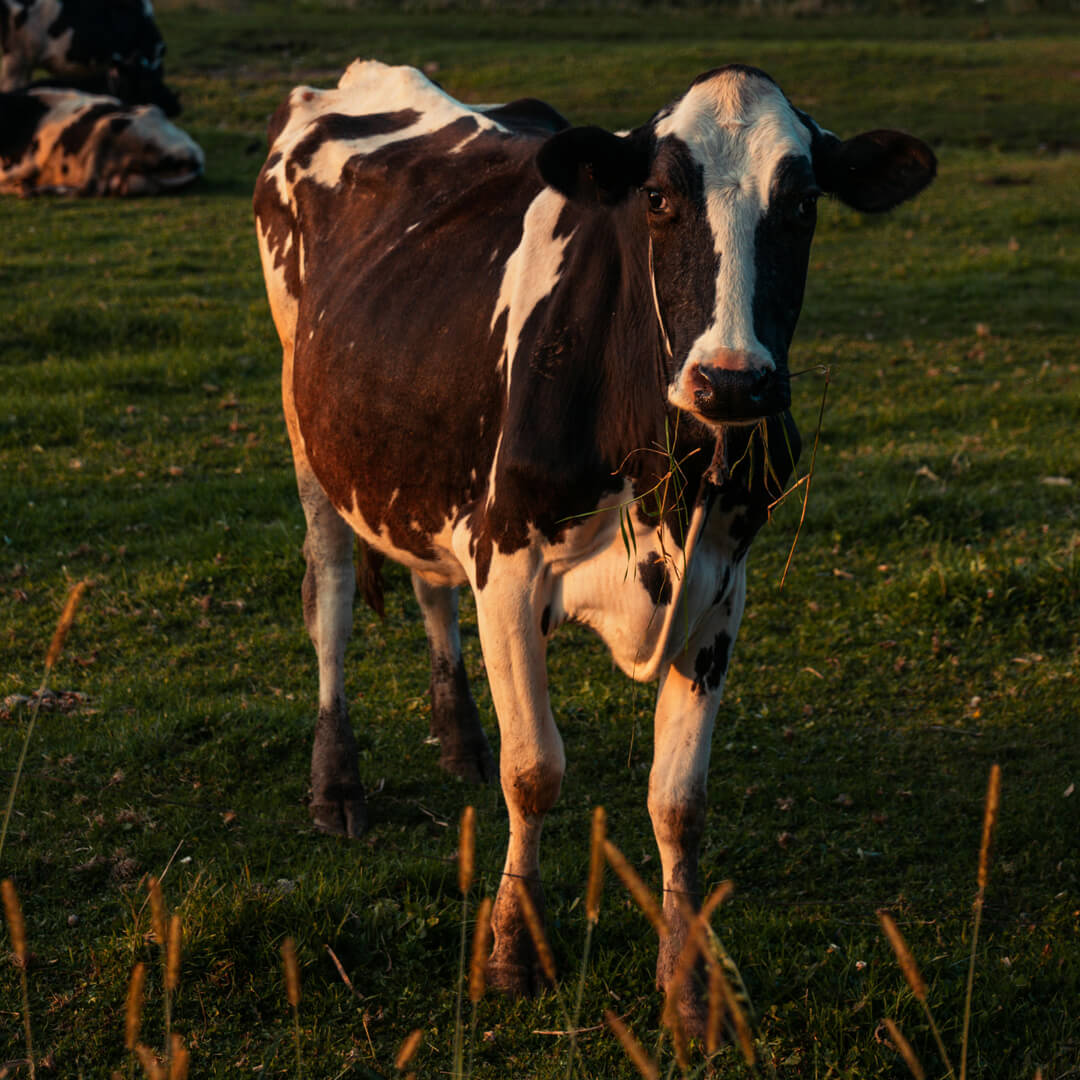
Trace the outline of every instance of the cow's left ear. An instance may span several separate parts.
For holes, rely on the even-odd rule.
[[[822,189],[837,196],[842,202],[861,212],[880,212],[889,210],[923,190],[936,176],[937,160],[931,149],[919,139],[902,132],[890,130],[874,130],[842,142],[830,133],[814,139],[813,160],[815,175]]]
[[[618,136],[597,126],[571,128],[550,137],[538,151],[536,161],[542,180],[573,201],[587,205],[615,205],[646,181],[650,166],[647,148],[634,135]]]

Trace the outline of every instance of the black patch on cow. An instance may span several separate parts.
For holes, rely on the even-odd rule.
[[[109,122],[109,130],[114,135],[122,133],[130,127],[133,121],[133,117],[129,115],[120,115],[112,118]]]
[[[569,121],[550,105],[536,98],[521,98],[485,111],[485,115],[517,134],[553,134],[571,127]]]
[[[294,179],[296,168],[307,169],[319,148],[327,142],[339,140],[360,140],[393,133],[416,124],[420,114],[413,109],[405,109],[394,112],[355,116],[338,113],[330,113],[317,117],[308,126],[308,132],[295,146],[290,156],[287,175],[290,181]]]
[[[698,653],[694,665],[695,675],[692,685],[692,691],[699,694],[704,694],[719,687],[726,676],[732,645],[732,636],[721,630],[716,636],[712,645],[703,647]]]
[[[21,160],[31,146],[40,123],[49,110],[47,105],[33,96],[19,91],[10,93],[0,93],[0,143],[0,160],[9,166]]]
[[[550,605],[546,605],[542,611],[540,624],[542,635],[546,637],[548,634],[550,626],[551,610]]]
[[[770,190],[768,207],[756,226],[754,243],[755,279],[753,306],[754,331],[760,342],[768,349],[776,364],[774,393],[781,393],[785,402],[789,402],[787,357],[801,309],[816,218],[815,203],[819,190],[808,156],[788,155],[777,165]]]
[[[75,155],[82,151],[101,119],[119,111],[121,107],[118,103],[102,103],[91,106],[77,115],[70,124],[66,125],[57,140],[58,144],[66,154]]]
[[[667,562],[656,552],[651,552],[637,564],[639,577],[654,605],[665,605],[670,602],[672,595],[672,588]]]

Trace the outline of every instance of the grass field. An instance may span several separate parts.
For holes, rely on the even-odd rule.
[[[355,55],[434,65],[448,90],[472,101],[542,95],[579,123],[638,124],[703,70],[734,59],[761,65],[824,125],[844,134],[879,126],[905,127],[933,142],[942,167],[933,188],[883,221],[823,206],[792,370],[828,365],[830,385],[809,511],[786,587],[777,587],[800,514],[795,498],[781,506],[750,555],[750,600],[715,739],[703,865],[706,888],[732,877],[738,888],[715,921],[755,1003],[762,1072],[787,1078],[907,1076],[880,1023],[895,1017],[933,1077],[945,1075],[928,1027],[878,927],[874,909],[889,907],[920,961],[935,1016],[955,1062],[959,1048],[983,797],[990,763],[1003,767],[1002,809],[976,968],[970,1077],[1080,1077],[1080,496],[1078,331],[1080,86],[1078,23],[1063,16],[758,20],[653,11],[605,16],[395,15],[265,8],[218,12],[168,5],[160,17],[187,127],[208,153],[206,182],[181,197],[140,201],[3,201],[0,219],[0,791],[7,796],[54,624],[73,581],[94,579],[51,681],[57,692],[33,736],[0,869],[19,889],[30,939],[29,1009],[40,1076],[128,1076],[123,1007],[133,964],[150,962],[143,1040],[163,1041],[162,975],[150,934],[145,875],[157,874],[184,927],[184,961],[171,1015],[199,1077],[295,1076],[296,1053],[278,949],[293,936],[301,963],[300,1052],[306,1077],[394,1076],[394,1051],[413,1028],[425,1033],[413,1066],[421,1078],[450,1074],[458,961],[457,822],[465,804],[478,808],[478,873],[469,908],[497,888],[506,833],[500,795],[446,779],[427,744],[426,641],[405,574],[389,572],[386,621],[358,607],[348,682],[374,827],[354,844],[313,834],[304,808],[316,671],[300,612],[302,526],[278,399],[279,354],[259,274],[249,202],[270,110],[297,81],[328,86]],[[607,807],[610,835],[655,889],[660,875],[645,806],[653,691],[621,677],[594,638],[565,631],[549,650],[553,703],[569,758],[562,798],[544,830],[549,930],[568,1002],[582,956],[590,808]],[[610,874],[586,979],[578,1076],[637,1076],[601,1019],[610,1007],[655,1051],[662,1003],[651,987],[655,945],[645,921]],[[565,1076],[568,1046],[555,996],[480,1002],[471,1076],[482,1078]],[[22,1012],[19,972],[0,962],[0,1075],[25,1076]],[[470,604],[462,628],[480,710],[495,737]],[[795,381],[795,416],[812,435],[824,382],[812,373]],[[747,1072],[731,1047],[719,1056],[718,1076]]]

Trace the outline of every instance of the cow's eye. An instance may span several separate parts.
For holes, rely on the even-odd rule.
[[[802,225],[812,225],[816,220],[816,209],[819,193],[813,192],[803,196],[795,206],[793,215],[796,222]]]
[[[661,191],[654,189],[646,189],[646,194],[650,212],[654,214],[660,214],[665,213],[668,209],[668,201]]]

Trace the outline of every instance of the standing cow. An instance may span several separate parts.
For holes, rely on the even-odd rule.
[[[796,109],[766,73],[738,65],[710,71],[645,124],[626,134],[569,125],[549,107],[529,99],[499,108],[469,108],[413,70],[357,61],[331,91],[297,87],[271,120],[271,149],[254,192],[257,232],[272,314],[283,345],[283,402],[307,531],[303,613],[319,659],[319,707],[312,766],[312,814],[319,827],[355,835],[365,826],[364,800],[344,693],[343,664],[354,590],[353,539],[411,569],[431,649],[432,724],[446,766],[463,776],[490,777],[494,765],[467,686],[458,637],[456,589],[467,583],[474,591],[481,644],[500,731],[499,775],[509,814],[509,847],[493,916],[492,982],[516,992],[537,986],[536,960],[511,878],[523,877],[540,903],[538,848],[543,819],[559,794],[566,761],[548,698],[545,654],[548,637],[568,619],[593,627],[628,676],[659,682],[648,805],[662,862],[665,913],[673,929],[659,950],[657,985],[667,985],[688,929],[679,895],[696,899],[711,736],[745,596],[747,549],[798,455],[799,441],[789,410],[788,350],[800,312],[818,198],[828,192],[859,211],[885,211],[924,188],[935,175],[935,156],[920,140],[895,131],[873,131],[843,142]],[[679,1003],[692,1030],[702,1027],[702,1002],[691,989]]]
[[[154,18],[150,0],[0,0],[0,91],[10,91],[27,86],[36,67],[44,68],[61,84],[88,92],[114,96],[129,104],[156,104],[170,117],[180,114],[179,98],[163,83],[163,60],[165,46]]]

